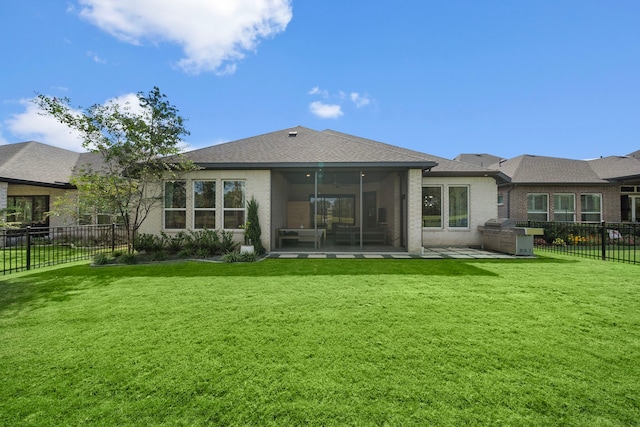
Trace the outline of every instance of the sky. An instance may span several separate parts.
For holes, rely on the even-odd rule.
[[[581,159],[628,154],[640,149],[640,1],[632,0],[218,0],[27,0],[0,2],[0,145],[31,140],[83,152],[80,140],[52,118],[39,114],[32,100],[38,94],[68,98],[78,110],[110,101],[136,101],[135,94],[158,87],[186,120],[186,146],[195,149],[297,126],[320,130],[331,129],[450,159],[462,153],[486,153],[507,158],[525,154]]]

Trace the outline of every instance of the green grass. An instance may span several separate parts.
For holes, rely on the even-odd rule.
[[[0,277],[0,425],[466,425],[637,425],[640,418],[640,285],[638,266],[543,253],[537,260],[269,260],[248,264],[180,263],[92,268],[82,264]]]

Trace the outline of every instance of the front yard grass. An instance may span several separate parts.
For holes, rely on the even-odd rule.
[[[0,277],[0,425],[500,425],[636,425],[640,419],[640,291],[639,266],[544,253],[538,259],[504,260],[269,260],[248,264],[221,264],[198,262],[92,268],[85,264]]]

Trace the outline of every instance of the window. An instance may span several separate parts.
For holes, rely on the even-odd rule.
[[[425,227],[442,228],[442,187],[438,186],[433,187],[422,187],[422,197],[423,201],[422,206],[422,226]]]
[[[469,211],[468,204],[469,200],[468,195],[468,187],[453,187],[449,187],[449,227],[456,228],[469,226]]]
[[[575,194],[554,194],[554,221],[575,222]]]
[[[164,197],[165,203],[164,205],[165,209],[165,229],[186,229],[186,181],[167,181],[165,184],[165,193]]]
[[[7,207],[11,217],[13,218],[9,221],[19,222],[22,227],[31,226],[48,226],[48,220],[47,213],[49,210],[49,196],[7,196]]]
[[[581,221],[590,222],[601,222],[601,198],[600,194],[581,194]]]
[[[502,194],[498,194],[497,197],[497,202],[498,206],[503,206],[504,204],[504,195]]]
[[[211,229],[215,229],[215,217],[216,183],[215,181],[194,181],[194,229],[201,229],[206,228]]]
[[[245,181],[224,181],[223,185],[224,189],[224,193],[223,197],[224,201],[223,211],[224,225],[224,229],[236,229],[245,224]]]
[[[528,194],[527,199],[527,214],[528,220],[537,221],[548,221],[548,194]]]

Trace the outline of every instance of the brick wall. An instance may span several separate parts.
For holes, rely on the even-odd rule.
[[[499,216],[503,218],[509,217],[518,221],[527,221],[527,197],[529,193],[544,194],[548,194],[549,221],[553,221],[554,197],[555,193],[562,194],[570,193],[575,194],[576,221],[579,221],[581,217],[581,207],[580,196],[584,194],[601,194],[602,199],[602,219],[607,222],[620,222],[621,218],[620,191],[618,186],[518,186],[514,187],[503,187],[499,189],[499,194],[503,194],[504,198],[504,205],[499,208]]]
[[[237,171],[233,170],[217,171],[208,171],[204,170],[187,173],[182,179],[187,180],[187,203],[186,218],[187,228],[191,229],[193,222],[193,180],[218,180],[216,195],[216,228],[221,229],[223,222],[223,199],[222,180],[244,180],[246,200],[249,201],[253,195],[259,205],[258,212],[261,230],[261,239],[265,248],[269,248],[271,239],[271,220],[270,216],[271,202],[271,177],[269,171]],[[163,229],[163,206],[161,202],[152,210],[140,229],[140,233],[159,234]],[[235,233],[235,240],[239,242],[243,241],[244,232],[238,229]]]

